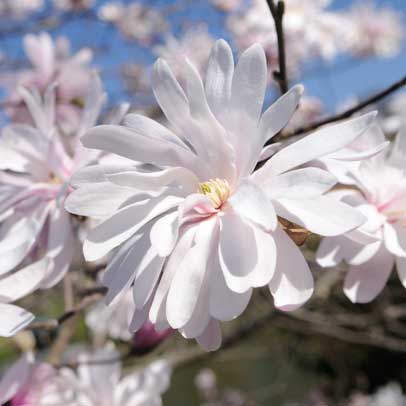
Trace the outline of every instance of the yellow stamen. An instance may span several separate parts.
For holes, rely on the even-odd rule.
[[[208,197],[211,201],[216,209],[220,207],[228,198],[230,195],[230,186],[227,180],[223,180],[218,178],[214,179],[211,179],[207,182],[199,183],[199,192]]]

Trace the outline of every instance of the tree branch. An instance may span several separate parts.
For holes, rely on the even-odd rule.
[[[291,131],[287,131],[280,134],[278,136],[279,139],[283,138],[284,139],[289,137],[303,134],[316,129],[324,125],[342,120],[350,117],[356,113],[362,110],[368,106],[373,104],[383,99],[404,86],[406,86],[406,75],[399,80],[391,85],[387,88],[375,94],[349,109],[343,112],[300,127],[296,128]]]
[[[282,95],[288,91],[288,85],[286,65],[286,60],[285,45],[283,25],[283,18],[285,10],[285,6],[284,1],[279,0],[276,6],[273,0],[267,0],[267,3],[274,21],[277,36],[278,46],[279,71],[274,71],[273,73],[274,79],[278,82]]]

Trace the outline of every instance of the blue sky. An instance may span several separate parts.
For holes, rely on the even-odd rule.
[[[401,54],[394,58],[382,59],[371,58],[354,60],[347,55],[340,57],[329,63],[318,63],[306,67],[300,80],[305,86],[307,94],[319,97],[323,100],[329,110],[334,110],[342,103],[355,96],[365,96],[390,84],[406,73],[406,48],[404,42]],[[66,35],[71,40],[74,50],[86,45],[96,49],[96,63],[101,70],[106,88],[113,103],[127,98],[119,77],[119,70],[122,63],[133,61],[149,64],[154,60],[148,49],[141,48],[132,43],[125,40],[111,27],[86,18],[74,18],[60,28],[51,30],[51,35]],[[208,24],[210,32],[216,37],[230,38],[224,27],[224,14],[210,7],[207,0],[180,0],[184,6],[170,17],[171,28],[174,33],[180,33],[186,20],[189,24],[201,23]],[[10,37],[0,35],[0,49],[13,57],[22,58],[21,35],[17,34]],[[397,9],[402,15],[404,27],[406,19],[406,0],[373,0],[378,4],[390,6]],[[353,0],[334,0],[332,6],[333,10],[348,7]],[[158,7],[165,7],[174,0],[145,0],[144,3],[154,4]],[[97,5],[103,4],[106,0],[98,0]]]

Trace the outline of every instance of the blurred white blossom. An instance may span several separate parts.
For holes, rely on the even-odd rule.
[[[0,17],[9,17],[17,19],[25,18],[32,13],[39,11],[43,8],[44,2],[43,0],[0,0]]]
[[[148,46],[160,35],[168,30],[168,25],[164,16],[156,9],[136,2],[126,5],[120,2],[110,2],[99,8],[99,18],[104,21],[109,22],[117,26],[125,36],[136,41],[141,45]]]

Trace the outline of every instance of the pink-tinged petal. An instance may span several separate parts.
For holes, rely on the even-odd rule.
[[[300,225],[312,232],[324,236],[334,236],[343,234],[358,227],[364,223],[366,218],[362,213],[355,208],[334,199],[328,196],[323,195],[313,199],[298,200],[286,199],[282,198],[273,202],[277,213],[281,217]]]
[[[164,257],[168,256],[172,251],[177,241],[179,229],[178,212],[174,210],[174,212],[164,215],[159,219],[155,222],[151,229],[150,237],[151,243],[154,248],[160,257]]]
[[[271,234],[265,232],[261,229],[244,221],[238,214],[230,210],[221,219],[222,226],[220,235],[219,254],[220,264],[228,287],[236,293],[243,293],[247,291],[252,287],[258,287],[266,285],[271,279],[275,271],[276,255],[276,250],[275,243]]]
[[[177,167],[170,168],[153,172],[140,172],[135,169],[130,171],[120,172],[112,174],[106,176],[109,181],[117,185],[127,187],[134,188],[140,190],[155,190],[173,184],[182,186],[182,190],[187,194],[194,193],[198,188],[199,180],[193,172],[185,168]]]
[[[164,317],[166,318],[165,308],[167,295],[174,276],[178,269],[180,264],[191,248],[197,228],[197,224],[182,231],[177,243],[164,268],[161,280],[160,280],[152,302],[149,318],[155,325],[159,319]]]
[[[10,304],[6,304],[0,303],[0,336],[5,337],[11,337],[19,331],[24,328],[31,323],[34,319],[34,315],[28,312],[20,307]]]
[[[15,396],[18,391],[19,391],[29,378],[33,367],[34,362],[34,358],[32,352],[26,352],[15,362],[9,367],[3,376],[0,383],[0,404],[4,404]]]
[[[143,308],[139,309],[135,309],[134,313],[129,326],[129,331],[131,332],[135,332],[139,331],[147,320],[149,310],[150,310],[148,306],[144,306]]]
[[[217,257],[213,258],[213,265],[210,288],[210,314],[212,317],[221,321],[228,321],[234,319],[243,313],[249,302],[252,295],[252,288],[243,293],[237,293],[231,290],[227,285]]]
[[[212,48],[210,57],[208,63],[205,81],[205,91],[207,96],[207,100],[211,110],[216,117],[221,123],[224,118],[224,115],[230,100],[231,92],[231,84],[234,71],[234,63],[232,51],[228,44],[223,40],[218,40]]]
[[[282,229],[278,228],[274,233],[277,252],[277,256],[276,271],[269,285],[272,294],[274,298],[275,307],[285,311],[291,311],[296,309],[303,305],[312,295],[314,288],[314,280],[308,265],[301,251]]]
[[[396,266],[398,275],[401,282],[404,287],[406,287],[406,258],[402,257],[397,257],[396,260]]]
[[[108,182],[99,182],[101,183],[89,184],[74,191],[65,199],[65,209],[69,212],[74,214],[96,218],[104,218],[110,216],[116,212],[129,198],[133,196],[135,192],[133,190],[115,185]]]
[[[262,182],[261,186],[265,192],[268,198],[272,200],[281,198],[294,199],[308,199],[320,196],[332,188],[337,182],[336,178],[328,172],[317,168],[304,168],[295,170],[273,177],[266,181]],[[255,182],[255,173],[253,176]]]
[[[406,229],[404,228],[394,226],[386,222],[383,228],[385,245],[389,252],[396,256],[402,257],[406,257]]]
[[[266,179],[294,168],[313,160],[335,152],[344,147],[353,141],[359,136],[371,125],[377,113],[373,112],[338,124],[326,126],[294,143],[289,145],[271,157],[267,163],[258,171],[257,178],[258,181],[265,181]]]
[[[156,250],[152,247],[150,247],[143,257],[137,269],[133,287],[133,297],[136,308],[141,308],[145,306],[149,299],[157,283],[161,273],[165,258],[158,256]]]
[[[296,85],[290,89],[287,93],[278,98],[262,115],[260,123],[260,131],[262,139],[262,144],[264,144],[285,127],[295,112],[304,90],[303,85]]]
[[[209,351],[215,351],[220,348],[222,339],[220,325],[218,321],[212,318],[208,325],[202,335],[201,335],[196,339],[198,343],[204,350]]]
[[[277,225],[277,219],[275,211],[271,203],[262,189],[248,179],[244,179],[240,183],[237,190],[234,193],[228,200],[228,202],[235,211],[245,218],[251,221],[262,228],[266,231],[270,231],[275,229]]]
[[[86,133],[81,139],[83,145],[88,148],[97,149],[112,153],[140,162],[169,166],[181,166],[189,169],[200,176],[202,178],[206,178],[209,172],[206,164],[201,160],[191,151],[174,143],[169,142],[166,140],[145,136],[138,133],[134,130],[122,126],[106,125],[101,125],[93,128]]]
[[[72,227],[70,216],[63,208],[55,207],[51,211],[48,217],[49,224],[48,239],[47,255],[51,257],[55,257],[63,250],[65,242],[69,232],[71,231]]]
[[[49,80],[55,68],[55,51],[54,44],[51,37],[48,33],[42,32],[37,36],[33,34],[29,34],[24,36],[23,40],[23,44],[25,53],[34,67],[38,69],[40,73],[45,77],[42,78],[45,82]]]
[[[151,199],[145,203],[137,203],[126,207],[120,210],[88,233],[87,238],[84,243],[83,249],[86,260],[93,261],[101,258],[113,249],[125,241],[137,232],[144,225],[154,218],[176,206],[183,200],[174,196],[165,196],[159,198]]]
[[[344,294],[354,303],[367,303],[373,300],[383,289],[389,277],[394,265],[394,260],[393,255],[389,253],[382,244],[379,250],[369,261],[357,266],[350,266],[344,282]]]
[[[166,309],[168,321],[172,328],[182,328],[191,318],[198,300],[200,291],[207,271],[207,266],[210,255],[212,255],[214,241],[217,237],[219,224],[215,216],[199,223],[196,231],[195,240],[195,245],[189,249],[179,266],[172,281],[168,294]]]
[[[25,267],[15,272],[8,276],[4,277],[0,280],[0,302],[13,302],[31,293],[38,287],[45,276],[47,275],[52,264],[52,260],[46,257]]]

